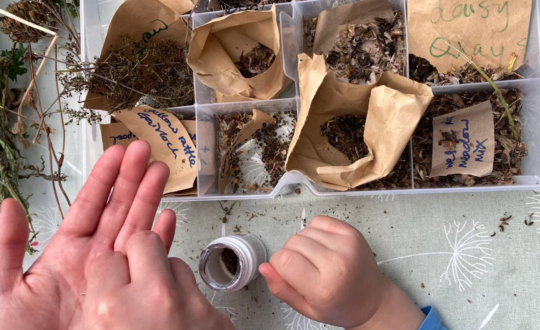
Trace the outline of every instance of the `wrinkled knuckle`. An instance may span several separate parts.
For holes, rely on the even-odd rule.
[[[302,239],[300,236],[296,235],[295,235],[291,237],[284,246],[285,248],[290,247],[292,247],[297,246],[301,244]]]
[[[276,257],[277,257],[277,262],[281,267],[285,268],[289,266],[295,257],[296,253],[296,252],[286,249],[282,249]]]
[[[127,247],[132,246],[130,245],[145,244],[151,244],[156,242],[160,240],[159,236],[154,232],[152,231],[147,230],[143,230],[141,231],[135,232],[130,238],[127,243]]]
[[[172,288],[164,281],[159,280],[161,281],[157,281],[153,284],[148,298],[152,303],[160,305],[164,301],[171,295]]]
[[[333,284],[325,284],[319,288],[319,299],[321,304],[330,304],[334,301],[340,296],[340,292],[339,287]]]

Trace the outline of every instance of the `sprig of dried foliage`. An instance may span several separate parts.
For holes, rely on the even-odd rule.
[[[27,214],[31,234],[26,247],[29,254],[37,252],[33,246],[38,234],[33,228],[31,216],[28,211],[30,196],[23,196],[18,185],[21,179],[40,178],[51,182],[59,213],[63,217],[63,212],[59,197],[61,193],[69,207],[71,203],[62,184],[68,178],[62,172],[65,147],[65,130],[61,100],[64,95],[58,88],[58,78],[55,74],[55,81],[57,88],[57,98],[46,110],[43,106],[38,88],[19,89],[9,87],[9,79],[15,81],[17,77],[29,73],[32,86],[36,86],[36,76],[40,70],[33,66],[48,55],[51,50],[55,49],[53,60],[57,61],[58,47],[53,46],[58,37],[52,30],[61,32],[66,36],[60,48],[78,58],[80,50],[80,39],[72,17],[78,17],[78,0],[63,0],[43,1],[22,0],[8,6],[6,15],[10,14],[16,17],[0,17],[2,32],[8,35],[14,43],[11,51],[3,50],[0,57],[0,87],[2,94],[0,114],[0,202],[6,198],[14,198],[22,204]],[[39,165],[25,164],[22,150],[30,146],[29,140],[36,144],[44,142],[48,152]],[[31,44],[42,39],[53,40],[45,55],[40,55],[32,51]],[[50,136],[56,133],[48,121],[59,119],[62,137],[60,147],[54,145]],[[20,104],[27,106],[37,116],[37,122],[23,114],[19,109]],[[32,27],[28,24],[36,24],[40,29]],[[32,139],[29,127],[34,130]],[[29,69],[23,67],[24,61]],[[44,173],[48,167],[48,174]]]
[[[109,48],[109,55],[102,61],[96,58],[91,62],[81,62],[71,55],[66,56],[65,62],[67,69],[62,71],[60,80],[64,86],[65,92],[69,97],[73,93],[81,93],[87,91],[92,91],[108,99],[111,111],[132,108],[138,104],[149,104],[165,109],[169,107],[189,105],[194,104],[194,92],[192,72],[187,64],[186,59],[188,47],[181,47],[169,40],[158,42],[149,42],[143,46],[141,42],[135,42],[131,36],[123,36],[124,45]]]

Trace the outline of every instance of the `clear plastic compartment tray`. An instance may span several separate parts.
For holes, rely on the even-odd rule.
[[[286,173],[271,192],[247,194],[219,195],[217,185],[218,162],[216,149],[217,133],[213,115],[234,112],[248,112],[255,108],[267,112],[294,110],[299,111],[299,101],[297,55],[302,52],[303,34],[303,20],[312,18],[337,3],[350,3],[350,0],[312,0],[307,1],[276,4],[281,33],[285,74],[295,82],[275,100],[217,104],[212,102],[212,91],[194,77],[196,105],[171,109],[186,114],[196,115],[197,125],[197,152],[201,160],[198,175],[198,196],[186,197],[163,197],[167,201],[235,200],[273,198],[290,185],[304,184],[315,196],[353,196],[383,194],[403,194],[519,190],[536,189],[540,183],[540,79],[530,78],[513,81],[500,81],[496,84],[501,88],[521,88],[523,108],[521,115],[523,124],[522,139],[528,144],[529,156],[523,159],[522,170],[523,175],[514,177],[515,184],[503,186],[484,186],[455,188],[415,189],[412,181],[412,189],[397,190],[355,191],[338,192],[325,189],[314,184],[298,172]],[[122,0],[81,0],[81,27],[83,60],[88,60],[100,54],[109,23]],[[86,179],[93,166],[103,152],[99,126],[83,124],[83,175]],[[539,11],[538,0],[533,0],[532,16],[530,28],[526,62],[535,69],[540,68],[540,42]],[[473,92],[493,89],[487,82],[452,86],[432,87],[435,95],[454,93]],[[193,13],[193,26],[197,27],[206,23],[222,14],[221,12]],[[406,0],[389,0],[395,10],[403,10],[406,18]],[[411,173],[413,167],[411,158]]]

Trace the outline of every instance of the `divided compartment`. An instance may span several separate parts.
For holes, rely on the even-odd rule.
[[[440,193],[486,191],[521,190],[535,189],[540,182],[540,80],[532,77],[520,80],[495,82],[499,88],[521,88],[523,108],[521,115],[523,125],[522,138],[528,145],[530,155],[523,159],[521,176],[516,176],[514,185],[452,188],[438,188],[414,189],[414,181],[412,189],[368,191],[353,191],[339,192],[325,189],[315,185],[298,172],[286,173],[271,192],[246,194],[219,195],[217,188],[218,159],[215,147],[204,152],[204,146],[217,141],[217,132],[213,115],[229,112],[251,112],[253,108],[267,112],[275,112],[295,108],[299,111],[297,56],[303,50],[303,19],[311,19],[324,10],[332,7],[335,3],[342,4],[350,3],[350,0],[311,0],[307,1],[277,4],[283,53],[285,74],[294,81],[280,97],[274,100],[216,104],[212,102],[212,91],[194,77],[196,105],[170,109],[182,113],[195,113],[197,120],[197,151],[201,158],[206,154],[214,161],[207,167],[200,163],[197,182],[199,190],[198,197],[164,197],[165,201],[235,200],[273,198],[289,185],[304,184],[315,196],[360,196],[420,193]],[[81,30],[83,53],[83,60],[90,60],[94,56],[99,55],[112,14],[109,9],[117,8],[121,1],[81,0]],[[103,152],[100,133],[97,125],[83,124],[83,164],[82,169],[84,181],[88,176],[93,166]],[[540,69],[539,14],[538,0],[533,0],[532,16],[527,51],[527,61],[533,68]],[[434,95],[492,90],[487,82],[461,85],[433,87]],[[223,14],[219,12],[196,13],[192,15],[194,27],[199,26]],[[392,8],[403,10],[406,18],[406,0],[391,0]],[[411,151],[411,174],[413,168]],[[412,151],[412,147],[409,143],[408,149]],[[408,68],[408,55],[406,62]]]
[[[198,179],[198,185],[199,197],[214,198],[220,199],[220,197],[228,198],[232,196],[253,199],[263,198],[276,195],[288,182],[282,178],[273,190],[267,192],[257,191],[242,193],[243,189],[239,188],[237,192],[233,194],[229,194],[219,195],[218,186],[218,182],[220,171],[219,155],[217,149],[219,134],[216,120],[214,116],[232,113],[250,113],[251,115],[253,108],[272,115],[278,112],[294,111],[298,113],[296,99],[274,99],[276,100],[230,103],[199,105],[197,108],[197,154],[199,158]],[[265,170],[263,165],[254,161],[253,164],[246,164],[244,168],[254,172],[255,176],[263,174]],[[247,175],[244,170],[242,174]],[[248,184],[253,183],[248,181]]]
[[[203,84],[198,78],[196,74],[194,74],[195,98],[196,104],[215,104],[214,91],[209,87]],[[292,3],[281,3],[276,5],[276,14],[280,28],[282,51],[285,52],[285,39],[289,40],[287,32],[283,35],[280,22],[283,13],[289,17],[293,15],[293,7]],[[207,23],[216,18],[223,17],[223,11],[216,11],[214,12],[208,12],[192,15],[192,22],[194,29]],[[299,96],[294,82],[296,80],[285,71],[286,75],[294,81],[277,97],[280,99],[293,98]],[[283,60],[283,66],[289,68],[297,65],[297,56],[290,57],[286,57],[284,52]],[[272,6],[268,5],[262,10],[267,11],[271,10]]]

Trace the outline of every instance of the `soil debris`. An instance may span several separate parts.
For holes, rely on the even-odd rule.
[[[342,153],[345,154],[352,163],[367,156],[369,152],[367,146],[364,141],[364,132],[366,121],[366,116],[356,115],[347,115],[333,118],[321,125],[321,135],[327,137],[330,144]]]
[[[505,110],[496,93],[484,91],[483,92],[456,94],[447,94],[434,97],[417,127],[412,137],[413,145],[414,175],[415,188],[442,188],[487,185],[508,185],[514,182],[513,177],[521,174],[521,162],[523,157],[527,156],[528,150],[526,143],[514,140],[511,126],[506,115]],[[429,174],[431,170],[433,143],[433,118],[481,103],[488,100],[492,103],[496,143],[495,147],[494,166],[491,174],[483,177],[476,177],[468,175],[459,174],[430,178]],[[522,107],[520,89],[500,90],[509,106],[518,134],[521,138],[522,124],[520,114]],[[454,138],[450,134],[442,143],[446,143]]]
[[[447,73],[439,73],[437,70],[427,59],[415,56],[414,54],[409,54],[409,74],[411,79],[432,86],[458,85],[460,84],[471,83],[488,82],[472,65],[468,63],[460,68]],[[494,81],[503,80],[513,80],[522,79],[525,77],[516,71],[507,72],[507,68],[502,67],[498,68],[492,68],[488,66],[481,69]],[[516,70],[521,72],[523,68]]]
[[[524,222],[526,226],[530,226],[534,225],[534,221],[532,219],[535,213],[534,212],[529,214],[528,220],[526,219],[525,218]]]
[[[236,275],[237,270],[238,266],[238,257],[234,251],[230,249],[226,248],[224,248],[221,252],[221,259],[222,261],[225,265],[227,269],[232,275]]]
[[[326,61],[327,68],[334,72],[339,81],[355,84],[370,84],[375,83],[383,72],[389,71],[396,74],[404,75],[405,61],[405,36],[402,11],[394,11],[394,17],[390,19],[375,18],[375,22],[370,22],[366,24],[350,24],[341,30],[331,50],[323,53]],[[310,40],[313,33],[306,24],[305,30],[308,30],[307,39]],[[311,26],[317,26],[312,21]]]
[[[242,53],[239,61],[235,63],[244,78],[252,78],[263,73],[267,71],[273,63],[276,57],[273,51],[269,48],[261,44],[260,44],[254,48],[246,54]]]

